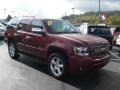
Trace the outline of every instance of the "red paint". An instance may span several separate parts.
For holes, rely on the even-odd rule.
[[[10,40],[14,40],[12,41],[16,42],[18,50],[25,53],[30,54],[33,56],[45,58],[43,59],[47,60],[48,58],[48,56],[47,56],[49,48],[57,48],[57,49],[62,51],[65,55],[66,54],[68,61],[69,71],[72,73],[76,73],[80,71],[80,68],[87,70],[88,69],[97,69],[102,67],[108,63],[110,59],[111,56],[107,54],[103,56],[96,57],[96,58],[91,56],[87,57],[82,57],[74,55],[73,51],[73,47],[75,46],[82,47],[80,46],[85,46],[89,48],[93,46],[99,45],[100,46],[104,43],[108,44],[109,43],[105,40],[101,38],[93,36],[88,35],[76,34],[51,34],[47,32],[46,27],[43,22],[43,31],[45,32],[45,35],[35,34],[29,31],[31,30],[28,24],[26,31],[19,31],[16,29],[7,29],[5,33],[5,41],[8,42]],[[98,61],[94,61],[95,59],[99,59]],[[40,21],[44,22],[44,20],[42,20]],[[25,37],[28,36],[27,38]]]

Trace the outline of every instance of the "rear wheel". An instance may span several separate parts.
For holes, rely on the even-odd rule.
[[[60,79],[64,78],[67,74],[68,70],[67,65],[68,64],[65,59],[62,55],[57,53],[54,53],[50,55],[49,60],[49,64],[48,68],[51,75],[56,78],[59,79]]]
[[[18,59],[20,55],[18,52],[15,42],[11,41],[10,41],[8,45],[8,50],[10,57],[14,59]]]

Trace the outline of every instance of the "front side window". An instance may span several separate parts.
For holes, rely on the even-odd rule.
[[[30,27],[30,31],[34,33],[37,32],[37,31],[41,32],[43,27],[42,22],[38,19],[34,19],[31,24]],[[34,32],[34,31],[35,31],[36,32]],[[36,34],[37,34],[38,33],[36,33]]]
[[[64,33],[62,34],[67,33],[79,33],[79,29],[78,31],[73,25],[66,21],[58,20],[45,20],[45,24],[47,28],[47,30],[49,33],[56,34],[61,34]]]
[[[36,19],[32,21],[32,27],[41,27],[42,26],[42,22],[40,20]]]

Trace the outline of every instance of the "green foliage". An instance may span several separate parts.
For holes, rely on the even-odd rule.
[[[70,21],[73,21],[74,18],[74,24],[79,25],[82,23],[86,22],[90,24],[94,24],[95,25],[99,23],[99,17],[98,19],[99,13],[97,12],[87,12],[87,13],[79,15],[72,15],[64,17],[63,18]],[[107,25],[115,25],[120,26],[120,11],[108,11],[104,13],[107,13],[108,16],[106,20],[101,23],[105,23]]]
[[[106,24],[109,25],[115,25],[120,26],[120,16],[114,15],[110,16],[109,17],[106,21]]]

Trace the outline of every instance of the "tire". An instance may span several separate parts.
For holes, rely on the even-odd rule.
[[[20,55],[18,52],[15,42],[11,41],[8,43],[8,50],[9,54],[12,59],[18,59]]]
[[[67,66],[68,64],[64,57],[60,54],[56,53],[54,53],[50,55],[48,61],[49,59],[49,63],[48,68],[50,73],[53,77],[57,79],[61,79],[65,78],[65,77],[68,73],[68,67]]]

